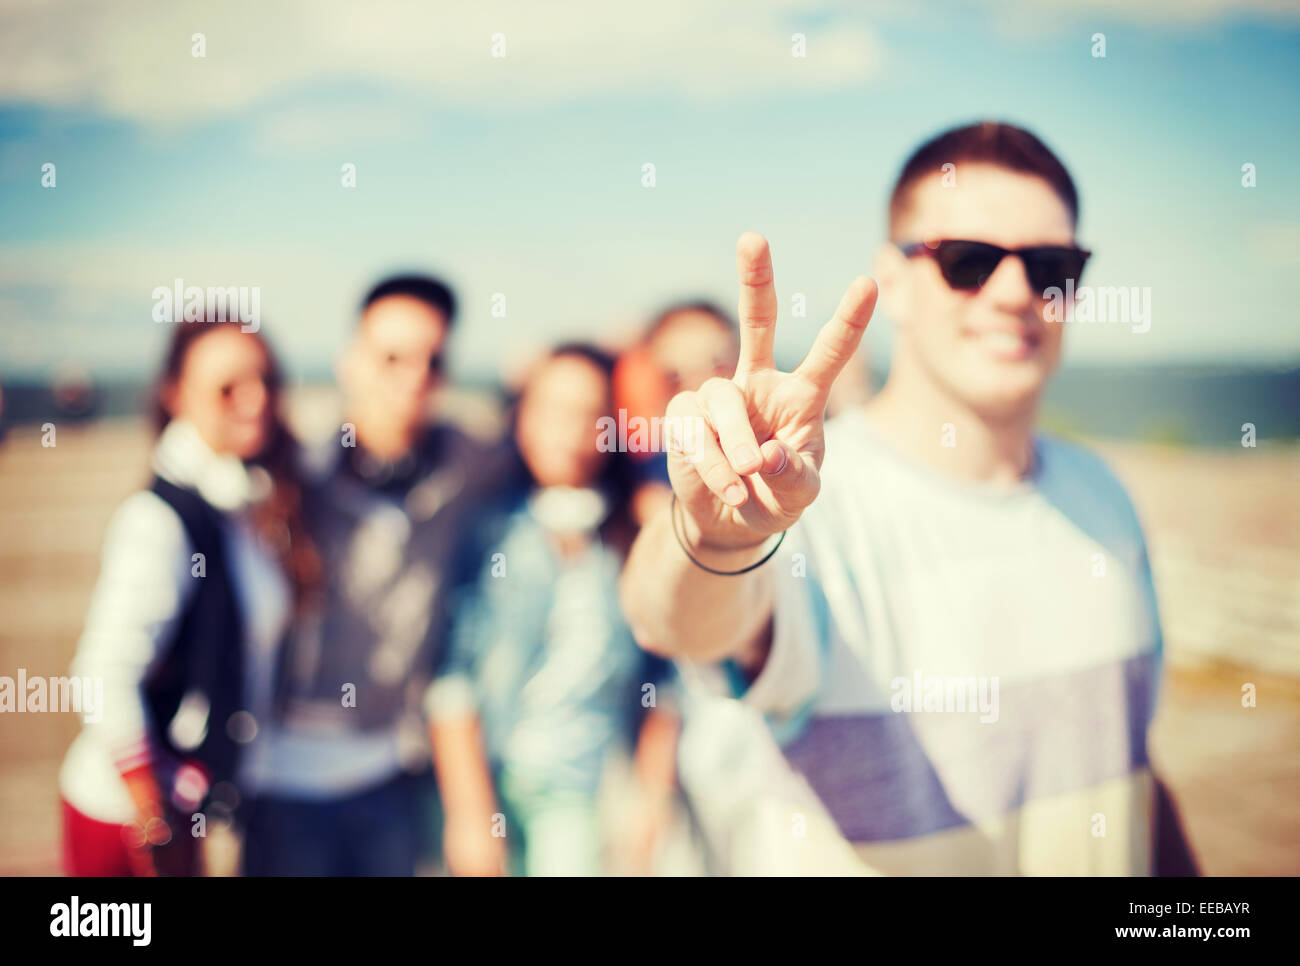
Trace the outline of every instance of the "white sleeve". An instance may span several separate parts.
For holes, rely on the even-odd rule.
[[[790,533],[786,545],[765,566],[773,568],[768,575],[773,581],[772,641],[766,661],[756,677],[750,682],[732,658],[718,662],[700,662],[683,657],[673,661],[688,692],[735,699],[765,715],[777,728],[798,716],[806,709],[820,688],[827,642],[821,640],[826,621],[817,622],[817,604],[825,600],[806,564],[810,557],[802,523],[797,523]]]
[[[102,680],[102,705],[97,716],[88,716],[86,728],[96,729],[121,771],[149,761],[141,684],[178,624],[184,604],[195,589],[191,569],[191,547],[180,518],[161,498],[148,491],[134,494],[115,513],[105,537],[100,572],[72,668],[72,674]]]

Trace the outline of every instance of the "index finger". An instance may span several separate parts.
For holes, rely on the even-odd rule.
[[[769,244],[763,236],[754,232],[745,232],[737,243],[737,264],[740,286],[738,313],[740,329],[740,352],[737,374],[774,368],[773,352],[774,332],[777,316],[777,302]]]
[[[877,287],[874,279],[860,275],[849,287],[842,298],[833,317],[819,332],[808,354],[793,373],[812,383],[824,393],[828,393],[835,379],[856,350],[873,312],[877,297]]]

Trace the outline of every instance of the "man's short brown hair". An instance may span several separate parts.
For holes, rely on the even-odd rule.
[[[943,173],[943,164],[984,163],[1038,177],[1047,182],[1066,205],[1074,222],[1078,221],[1079,199],[1073,180],[1062,162],[1041,140],[1025,129],[1003,122],[983,121],[948,130],[929,140],[916,150],[903,166],[891,195],[889,211],[891,237],[910,204],[912,190],[918,182],[930,176]]]

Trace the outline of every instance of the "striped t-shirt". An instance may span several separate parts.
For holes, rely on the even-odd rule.
[[[862,410],[852,410],[827,424],[821,491],[771,563],[777,583],[772,651],[761,673],[744,694],[744,702],[766,713],[790,766],[819,803],[820,820],[839,835],[811,835],[799,824],[818,817],[791,816],[792,848],[805,870],[841,870],[843,854],[885,874],[1151,874],[1154,800],[1146,743],[1160,677],[1161,639],[1148,560],[1140,526],[1123,487],[1096,456],[1075,445],[1038,437],[1032,474],[1011,488],[957,481],[910,461],[879,440]]]

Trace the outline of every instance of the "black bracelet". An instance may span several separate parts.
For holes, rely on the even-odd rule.
[[[702,563],[693,556],[687,546],[678,526],[677,501],[676,493],[674,491],[670,511],[672,519],[673,531],[679,545],[689,560],[699,568],[712,574],[723,576],[730,576],[741,575],[754,570],[772,558],[782,543],[788,531],[783,531],[775,545],[762,559],[742,569],[733,571],[723,571],[712,568]]]

